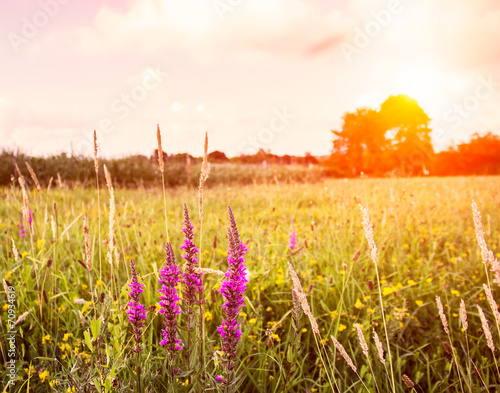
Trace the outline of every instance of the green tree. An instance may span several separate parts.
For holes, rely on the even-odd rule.
[[[432,159],[434,152],[430,136],[431,129],[429,127],[430,118],[418,104],[416,100],[405,95],[390,96],[381,106],[379,113],[385,130],[391,141],[397,163],[397,168],[401,174],[420,174]]]
[[[333,155],[340,159],[337,161],[349,172],[355,175],[359,175],[362,172],[370,174],[379,174],[384,172],[390,167],[389,160],[388,151],[391,147],[389,141],[386,139],[384,125],[378,111],[367,108],[360,108],[353,112],[347,112],[343,117],[342,131],[332,131],[337,138],[334,140]]]

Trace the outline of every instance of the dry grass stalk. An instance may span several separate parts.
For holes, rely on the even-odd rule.
[[[406,386],[410,389],[413,389],[415,385],[414,384],[412,380],[405,374],[402,375],[402,380]]]
[[[25,181],[24,176],[22,174],[17,164],[18,163],[14,163],[16,171],[18,175],[18,177],[22,179],[23,181],[24,183]]]
[[[447,335],[451,334],[450,333],[448,325],[448,323],[446,315],[445,316],[443,305],[439,296],[436,296],[436,301],[438,309],[440,319],[441,319],[443,327]]]
[[[14,327],[24,321],[29,314],[30,314],[31,310],[28,310],[19,316],[19,317],[14,323],[13,327]]]
[[[87,269],[90,273],[92,270],[91,254],[90,245],[90,232],[88,227],[87,224],[86,216],[84,216],[83,219],[83,226],[85,242],[85,246],[86,262]]]
[[[51,227],[53,239],[55,241],[57,237],[56,224],[55,220],[54,219],[53,215],[50,215],[51,225]]]
[[[5,294],[6,294],[7,298],[8,300],[9,298],[9,288],[8,290],[9,285],[7,283],[5,279],[3,279],[2,282]]]
[[[375,330],[374,328],[373,331],[374,339],[378,355],[379,358],[381,362],[384,366],[386,365],[386,361],[384,355],[384,350],[381,342],[378,335]]]
[[[482,328],[484,333],[487,340],[487,344],[493,354],[494,354],[495,348],[492,336],[491,330],[490,330],[488,321],[486,318],[482,309],[478,304],[477,306],[482,324]]]
[[[53,178],[52,176],[49,180],[49,183],[47,189],[47,194],[48,194],[51,188],[53,180]]]
[[[334,344],[334,345],[346,362],[351,368],[356,374],[357,372],[357,368],[354,364],[352,360],[340,342],[338,342],[336,338],[332,335],[331,338]]]
[[[157,128],[157,133],[158,153],[158,159],[160,170],[163,174],[164,170],[164,165],[163,154],[161,136],[161,132],[158,123]]]
[[[219,270],[212,269],[206,268],[195,268],[194,271],[198,274],[214,274],[220,276],[225,276],[225,273]]]
[[[360,205],[359,206],[363,214],[363,218],[362,223],[367,241],[371,250],[371,258],[376,265],[378,262],[378,250],[376,244],[374,240],[373,226],[367,209]]]
[[[57,173],[58,185],[61,189],[64,185],[62,179],[59,173]]]
[[[36,187],[38,191],[39,192],[41,193],[42,191],[41,186],[34,171],[27,161],[25,164]]]
[[[98,146],[97,139],[96,130],[94,130],[94,166],[96,174],[98,173],[99,164],[98,161]]]
[[[293,284],[292,290],[296,291],[299,301],[304,312],[308,317],[310,321],[312,328],[313,332],[318,335],[320,334],[319,327],[316,320],[311,311],[301,284],[296,272],[290,262],[288,262],[288,265]]]
[[[462,324],[463,327],[465,332],[468,330],[468,324],[466,308],[464,300],[462,298],[460,306],[460,316]]]
[[[496,323],[500,325],[500,313],[498,309],[498,305],[495,300],[494,301],[493,295],[489,287],[485,284],[483,284],[483,287],[486,293],[486,295],[488,302],[489,303],[495,318]]]
[[[14,240],[11,236],[12,246],[12,250],[14,255],[14,259],[16,263],[19,259],[19,253],[14,241]]]
[[[82,212],[81,214],[74,219],[64,230],[60,237],[62,238],[71,228],[78,220],[83,214]]]
[[[304,249],[304,245],[301,245],[300,247],[291,251],[290,250],[290,255],[295,255],[297,254]]]
[[[491,264],[491,270],[494,272],[495,278],[493,281],[500,286],[500,263],[495,257],[493,252],[489,250],[485,240],[485,234],[480,212],[475,201],[472,201],[472,207],[473,217],[475,229],[476,238],[481,251],[482,262],[486,265]]]
[[[366,341],[361,327],[359,324],[355,324],[356,329],[358,338],[362,351],[367,358],[369,357],[368,348],[367,342]]]
[[[107,168],[104,164],[104,169],[106,182],[110,195],[109,225],[108,228],[108,250],[107,254],[108,262],[111,266],[113,263],[113,255],[115,246],[114,225],[115,215],[116,209],[114,195],[114,190],[112,184],[111,176]]]
[[[200,176],[199,183],[198,196],[199,218],[200,222],[203,218],[203,193],[204,185],[208,177],[208,133],[205,134],[204,150],[204,154],[202,163]]]

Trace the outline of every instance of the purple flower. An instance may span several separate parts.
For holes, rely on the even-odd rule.
[[[132,300],[128,304],[129,309],[127,311],[129,321],[133,327],[134,340],[136,344],[136,348],[135,350],[139,353],[141,350],[141,346],[140,346],[142,334],[142,329],[144,326],[144,322],[143,322],[146,318],[146,310],[144,306],[139,302],[140,296],[143,291],[144,284],[139,283],[134,263],[132,259],[130,261],[132,279],[130,284],[127,285],[132,289],[129,295]]]
[[[166,254],[166,262],[163,269],[160,270],[160,276],[159,283],[161,287],[158,291],[162,294],[160,297],[161,301],[159,303],[161,307],[160,312],[164,317],[164,329],[162,329],[162,341],[159,343],[172,355],[183,348],[180,346],[181,340],[177,338],[177,315],[181,313],[177,303],[181,299],[177,294],[176,286],[180,281],[180,270],[176,264],[174,251],[171,244],[168,241],[165,248]]]
[[[186,204],[184,204],[184,218],[183,227],[181,230],[185,235],[184,243],[180,248],[184,250],[185,254],[181,256],[186,260],[185,272],[182,275],[184,286],[184,301],[185,301],[188,315],[192,313],[191,306],[197,304],[201,303],[200,295],[203,293],[203,285],[202,276],[198,273],[195,272],[198,267],[198,260],[196,255],[199,251],[193,241],[194,236],[193,231],[193,226],[190,220],[188,209]]]
[[[228,230],[229,249],[228,252],[228,262],[229,268],[226,273],[219,292],[223,295],[226,300],[222,307],[224,312],[224,318],[221,326],[217,328],[222,340],[222,349],[224,353],[224,357],[227,361],[226,367],[229,373],[234,367],[233,361],[237,359],[237,347],[242,334],[238,318],[240,310],[244,303],[243,293],[245,294],[247,281],[246,274],[246,267],[244,261],[244,255],[246,254],[247,248],[240,240],[239,234],[232,210],[228,207],[230,223]]]
[[[292,250],[296,248],[297,244],[297,235],[295,230],[294,221],[292,217],[292,231],[289,235],[289,248]]]
[[[23,216],[21,212],[20,214],[20,218],[19,233],[19,237],[21,238],[26,237],[26,232],[23,223]]]
[[[294,231],[289,234],[289,248],[293,250],[294,249],[296,248],[297,242],[297,235]]]

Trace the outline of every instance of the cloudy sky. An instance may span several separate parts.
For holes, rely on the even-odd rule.
[[[435,145],[439,148],[468,139],[473,132],[500,131],[500,1],[492,0],[100,0],[21,0],[1,2],[0,14],[0,147],[21,148],[24,152],[39,155],[73,151],[90,155],[90,136],[94,127],[98,130],[102,155],[121,156],[132,153],[151,154],[156,144],[156,123],[162,128],[164,150],[170,153],[187,151],[196,155],[201,155],[204,131],[209,131],[210,150],[221,150],[232,156],[261,147],[279,154],[327,154],[331,148],[331,130],[340,128],[342,114],[361,106],[378,107],[390,95],[407,94],[415,98],[432,119]]]

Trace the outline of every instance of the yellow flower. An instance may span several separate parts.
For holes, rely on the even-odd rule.
[[[410,248],[408,244],[404,243],[406,244],[403,244],[403,248],[407,250]]]
[[[28,370],[28,368],[24,368],[25,373],[29,376],[33,374],[35,371],[35,369],[31,364]]]
[[[63,341],[68,341],[69,338],[74,336],[73,335],[72,333],[65,333],[63,339]]]
[[[2,308],[3,311],[7,311],[9,309],[9,305],[7,304],[5,304]]]
[[[51,339],[50,335],[45,335],[47,336],[43,336],[42,339],[42,344],[43,344],[47,343],[45,342],[52,343],[52,339]]]
[[[271,336],[275,341],[280,342],[281,340],[280,338],[277,334],[273,333],[275,334],[271,334]]]
[[[211,312],[209,311],[205,311],[204,316],[206,321],[211,321],[213,318],[213,316]]]
[[[360,309],[364,308],[364,306],[360,299],[358,298],[356,301],[356,303],[354,305],[355,308]]]
[[[272,311],[272,308],[271,307],[267,307],[266,310],[268,312]]]
[[[37,241],[37,247],[38,249],[42,249],[45,244],[46,240],[45,242],[45,239],[40,239],[38,240]]]
[[[52,381],[48,384],[52,387],[56,385],[58,385],[58,383],[59,383],[57,379]]]
[[[428,281],[426,282],[430,284],[432,282],[432,278],[428,278],[426,281]]]
[[[460,297],[460,292],[456,290],[452,290],[450,291],[451,295],[453,295],[457,297]]]
[[[47,370],[44,371],[39,374],[40,380],[41,378],[42,383],[45,382],[46,379],[49,378],[50,374],[51,373]]]
[[[311,265],[309,266],[313,266],[318,263],[317,262],[315,259],[311,259],[309,263]]]
[[[418,307],[422,306],[423,302],[422,300],[416,300],[415,302],[417,306],[420,306]]]
[[[249,321],[250,324],[256,324],[257,323],[257,319],[255,318],[251,318]]]
[[[274,376],[270,375],[269,378],[270,380],[274,380]]]
[[[244,312],[240,312],[240,314],[239,314],[242,318],[246,319],[247,318],[247,314]]]
[[[25,251],[21,253],[21,258],[23,258],[30,255],[29,251]]]
[[[330,314],[331,318],[333,319],[337,317],[338,316],[338,312],[335,310],[333,311],[331,311]]]
[[[410,279],[411,280],[408,280],[407,284],[410,285],[414,285],[417,283],[415,281]]]
[[[347,328],[346,325],[343,324],[339,324],[339,326],[338,331],[340,332],[346,329]]]

